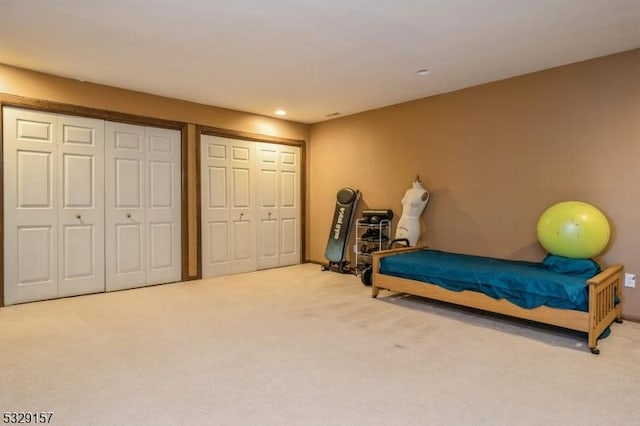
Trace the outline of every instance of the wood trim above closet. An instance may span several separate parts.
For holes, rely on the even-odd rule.
[[[302,140],[285,138],[253,133],[206,126],[198,126],[197,129],[198,139],[201,133],[202,134],[232,138],[251,141],[273,143],[304,147],[306,141]]]
[[[83,117],[95,118],[104,120],[139,125],[172,129],[181,130],[186,127],[186,123],[170,120],[161,119],[132,114],[94,108],[74,105],[7,94],[0,93],[0,107],[10,106],[52,113],[58,113]]]

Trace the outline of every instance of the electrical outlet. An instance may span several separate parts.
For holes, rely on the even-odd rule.
[[[625,272],[625,277],[624,286],[626,287],[635,288],[636,286],[636,274],[626,273]]]

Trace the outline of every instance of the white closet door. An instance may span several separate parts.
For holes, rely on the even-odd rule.
[[[4,263],[5,303],[9,305],[17,303],[54,298],[58,296],[57,275],[57,266],[58,224],[57,218],[58,198],[56,190],[57,172],[56,145],[56,115],[9,108],[3,108],[4,212]]]
[[[256,147],[258,191],[256,195],[257,199],[257,269],[266,269],[280,266],[279,255],[280,248],[279,229],[279,187],[280,173],[278,161],[280,153],[280,147],[274,144],[258,143]]]
[[[3,108],[4,169],[5,303],[9,304],[104,291],[122,289],[181,280],[181,139],[179,131],[150,128],[91,119],[10,108]]]
[[[255,174],[255,143],[227,138],[203,135],[201,141],[202,211],[203,261],[203,276],[207,277],[252,271],[257,269],[256,251]]]
[[[181,135],[179,131],[146,127],[145,131],[146,141],[146,163],[147,167],[146,186],[146,233],[147,260],[146,264],[147,274],[146,285],[179,281],[181,277],[181,205],[180,201],[181,153]]]
[[[107,122],[106,127],[106,245],[106,286],[108,291],[140,287],[148,285],[179,281],[181,276],[181,135],[179,131]]]
[[[258,193],[258,269],[263,269],[300,263],[300,157],[300,147],[263,143],[257,145]]]
[[[253,143],[245,141],[229,139],[229,174],[228,178],[230,199],[229,222],[231,229],[231,265],[232,273],[255,271],[257,267],[256,256],[256,234],[254,166],[255,161],[254,156],[255,151]]]
[[[278,186],[279,192],[278,196],[279,232],[278,236],[279,242],[279,265],[284,266],[296,264],[300,263],[301,225],[301,190],[300,185],[301,181],[300,172],[301,168],[300,159],[300,147],[281,145],[279,153],[279,179]]]
[[[57,181],[59,206],[58,213],[59,238],[58,251],[58,297],[100,292],[105,291],[104,263],[104,121],[84,118],[69,117],[60,115],[58,119],[58,157],[59,171]]]
[[[202,235],[203,277],[231,274],[300,263],[301,216],[300,167],[300,147],[245,141],[213,136],[201,135]]]
[[[105,212],[106,233],[105,237],[106,289],[110,291],[138,287],[146,285],[146,247],[144,194],[146,189],[145,180],[146,172],[144,151],[145,147],[144,127],[119,123],[107,122],[105,126],[106,201]]]
[[[201,228],[202,244],[202,269],[203,277],[209,277],[232,274],[231,240],[229,183],[228,179],[229,173],[229,143],[227,139],[202,134],[201,141],[201,210],[202,224]]]

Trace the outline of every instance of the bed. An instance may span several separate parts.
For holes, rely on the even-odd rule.
[[[622,322],[622,265],[613,265],[602,270],[593,262],[597,269],[592,269],[587,261],[571,263],[568,269],[566,261],[558,263],[557,257],[550,256],[541,263],[498,259],[432,250],[424,247],[407,247],[380,251],[373,254],[372,269],[372,296],[376,298],[381,290],[410,294],[505,315],[584,332],[588,334],[588,345],[592,353],[596,354],[600,352],[597,346],[598,339],[613,322]],[[579,265],[579,270],[573,270],[573,265]]]

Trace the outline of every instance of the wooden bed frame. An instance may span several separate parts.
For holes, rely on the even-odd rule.
[[[592,278],[586,281],[589,288],[589,307],[588,312],[572,310],[566,310],[544,306],[531,309],[522,308],[504,299],[495,299],[479,292],[467,290],[458,292],[449,290],[433,284],[381,274],[379,269],[380,261],[383,257],[425,249],[425,247],[408,247],[381,251],[373,253],[372,272],[372,297],[376,298],[381,289],[414,295],[510,316],[580,331],[588,332],[588,344],[592,353],[598,354],[597,341],[601,333],[613,322],[622,322],[622,265],[612,265]],[[613,303],[617,294],[619,303]]]

